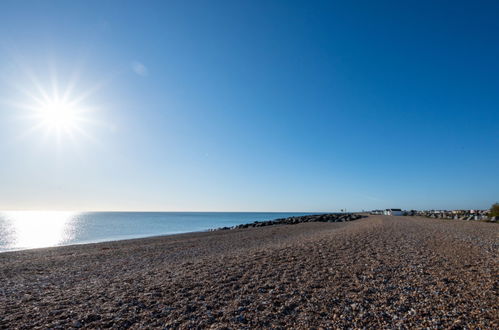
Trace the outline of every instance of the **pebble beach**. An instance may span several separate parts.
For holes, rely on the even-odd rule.
[[[343,222],[316,222],[233,229],[83,245],[0,253],[0,329],[61,328],[199,328],[230,329],[277,328],[499,328],[499,225],[494,223],[455,221],[417,217],[370,216],[353,221]]]

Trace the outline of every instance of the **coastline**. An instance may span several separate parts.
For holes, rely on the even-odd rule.
[[[182,212],[79,212],[49,211],[0,211],[0,253],[33,249],[96,243],[189,233],[216,230],[222,228],[231,228],[254,221],[259,222],[266,222],[279,218],[311,216],[326,213],[314,212]],[[39,226],[40,221],[46,221],[50,224],[44,227]],[[51,226],[58,229],[55,235],[49,231]],[[44,240],[44,235],[52,235],[50,241]],[[41,238],[41,242],[37,242],[37,238]]]
[[[0,254],[19,252],[26,251],[33,251],[53,249],[57,249],[67,247],[85,246],[89,246],[97,244],[114,243],[124,242],[125,243],[129,241],[140,240],[145,240],[149,239],[162,238],[179,235],[200,233],[211,232],[220,229],[216,228],[217,229],[210,229],[195,231],[180,232],[174,233],[150,235],[138,236],[132,235],[128,238],[113,238],[98,240],[92,240],[75,243],[60,245],[43,247],[31,248],[24,248],[0,251]]]
[[[10,328],[27,327],[169,327],[173,328],[200,327],[292,327],[439,326],[495,327],[499,326],[495,272],[498,268],[498,227],[489,223],[454,222],[416,217],[371,216],[357,221],[329,223],[317,222],[228,230],[210,231],[47,248],[5,252],[0,254],[0,274],[4,280],[0,284],[0,327]]]

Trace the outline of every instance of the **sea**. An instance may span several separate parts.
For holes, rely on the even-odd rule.
[[[0,211],[0,252],[69,245],[129,239],[192,232],[205,231],[222,227],[228,227],[249,222],[269,220],[280,218],[305,215],[313,213],[253,212],[78,212],[56,211]]]

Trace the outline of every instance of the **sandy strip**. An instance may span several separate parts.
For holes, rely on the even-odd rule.
[[[342,223],[309,223],[179,235],[114,242],[4,253],[0,254],[0,328],[51,328],[85,327],[138,328],[142,327],[193,328],[331,327],[466,327],[499,328],[499,225],[491,223],[439,220],[413,217],[371,216],[365,219]]]

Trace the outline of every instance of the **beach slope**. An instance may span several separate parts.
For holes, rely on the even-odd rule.
[[[466,327],[498,328],[499,225],[490,223],[441,220],[413,217],[370,216],[364,219],[342,223],[308,223],[177,235],[124,241],[4,253],[0,254],[0,328],[67,327],[81,328],[198,327],[208,328],[315,327]]]

